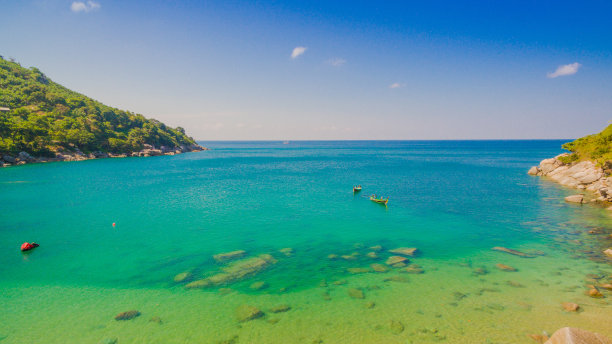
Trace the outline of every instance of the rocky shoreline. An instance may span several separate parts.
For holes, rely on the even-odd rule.
[[[22,165],[32,163],[39,163],[65,161],[79,161],[95,159],[114,158],[137,157],[145,157],[167,155],[173,155],[190,152],[197,152],[209,149],[196,144],[192,145],[183,145],[175,147],[160,146],[158,148],[152,145],[145,144],[143,149],[135,152],[115,154],[115,153],[96,151],[88,154],[84,153],[78,149],[69,152],[65,151],[55,153],[55,157],[34,157],[26,152],[21,152],[15,156],[7,154],[0,155],[0,167],[7,167],[17,165]]]
[[[584,161],[569,163],[563,163],[562,158],[570,154],[564,153],[553,158],[542,160],[538,166],[534,166],[529,169],[528,174],[536,176],[544,176],[562,185],[580,190],[584,190],[592,192],[595,196],[590,202],[598,202],[607,205],[612,201],[612,176],[608,176],[609,172],[605,170],[591,161]],[[586,202],[583,195],[574,195],[566,198],[567,202],[582,203]]]

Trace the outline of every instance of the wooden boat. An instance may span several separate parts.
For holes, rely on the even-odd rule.
[[[362,187],[360,186],[354,186],[353,188],[353,192],[356,193],[362,191]]]
[[[386,206],[388,202],[388,198],[384,199],[382,197],[377,199],[375,195],[371,195],[373,196],[370,196],[370,200],[376,203],[385,205]]]

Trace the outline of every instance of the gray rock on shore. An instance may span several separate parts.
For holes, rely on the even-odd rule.
[[[539,165],[531,167],[527,173],[530,175],[541,176],[545,176],[562,185],[577,189],[590,191],[596,193],[596,200],[602,202],[612,202],[612,192],[607,192],[612,189],[612,177],[607,177],[602,168],[592,161],[584,161],[568,163],[561,162],[560,158],[569,155],[565,153],[553,158],[542,160]],[[565,199],[569,202],[582,203],[583,199],[578,202],[579,195],[573,195]]]

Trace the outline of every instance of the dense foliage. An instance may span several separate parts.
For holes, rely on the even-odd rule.
[[[605,165],[607,162],[612,161],[612,124],[599,133],[587,136],[565,144],[561,147],[572,152],[573,153],[563,159],[565,163],[581,160],[593,160],[601,165]]]
[[[0,153],[16,153],[22,151],[41,156],[49,156],[58,151],[73,151],[78,149],[84,152],[98,151],[124,153],[141,150],[145,143],[158,147],[164,145],[170,147],[195,144],[193,139],[185,135],[184,130],[180,127],[173,129],[158,121],[140,115],[110,107],[83,95],[72,91],[50,80],[36,68],[27,69],[14,62],[0,58],[0,107],[9,107],[10,111],[0,111]]]

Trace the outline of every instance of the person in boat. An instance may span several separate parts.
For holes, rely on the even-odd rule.
[[[39,246],[40,245],[34,242],[31,243],[25,242],[21,245],[21,251],[23,251],[23,252],[31,250]]]

